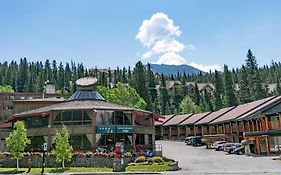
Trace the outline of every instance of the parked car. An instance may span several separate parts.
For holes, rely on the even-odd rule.
[[[202,137],[200,136],[195,136],[191,137],[191,145],[194,146],[201,146],[205,144],[202,142]]]
[[[241,155],[245,153],[245,151],[244,146],[239,146],[241,147],[236,147],[238,148],[234,149],[233,153],[239,155]]]
[[[185,140],[186,145],[191,145],[191,138],[193,137],[186,137]]]
[[[234,150],[235,149],[242,146],[242,144],[240,143],[225,143],[223,146],[223,151],[226,152],[230,153],[231,154]]]
[[[155,140],[163,140],[163,136],[159,135],[155,135]]]
[[[227,144],[227,141],[215,141],[211,147],[212,148],[218,151],[219,151],[223,150],[223,146],[226,142]]]

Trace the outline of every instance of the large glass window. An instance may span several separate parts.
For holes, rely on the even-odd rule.
[[[133,140],[133,134],[96,134],[97,147],[107,148],[105,149],[109,150],[113,149],[116,142],[123,142],[125,145],[126,149],[128,149],[132,148]]]
[[[66,125],[90,125],[91,123],[91,119],[87,111],[80,110],[77,110],[73,111],[65,111],[54,113],[54,119],[53,124],[57,126],[59,126],[63,124]]]
[[[33,117],[25,118],[24,120],[26,128],[34,128],[47,127],[48,125],[48,117],[37,116]]]
[[[97,111],[96,120],[96,124],[99,125],[132,125],[132,114],[130,112],[116,111]]]
[[[70,142],[73,147],[73,149],[80,150],[87,150],[91,149],[92,138],[92,134],[72,134],[74,135],[70,135]]]

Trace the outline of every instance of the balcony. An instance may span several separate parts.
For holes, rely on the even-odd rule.
[[[268,125],[269,123],[269,130],[280,130],[281,128],[279,125],[280,125],[278,120],[276,121],[269,121]]]

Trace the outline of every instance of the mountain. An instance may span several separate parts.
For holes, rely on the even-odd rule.
[[[151,64],[151,68],[154,73],[157,73],[166,75],[177,74],[178,72],[182,74],[185,72],[185,73],[190,75],[195,74],[199,74],[200,72],[204,73],[206,73],[198,69],[188,65],[173,65],[157,64]]]

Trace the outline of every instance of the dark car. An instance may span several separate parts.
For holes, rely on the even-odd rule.
[[[191,137],[191,145],[194,146],[201,146],[205,144],[202,142],[202,137],[200,136],[193,136],[195,137]]]
[[[159,135],[155,135],[155,140],[163,140],[163,136]]]
[[[239,147],[235,149],[234,149],[233,153],[239,155],[241,155],[245,153],[245,151],[244,146],[241,146]]]

